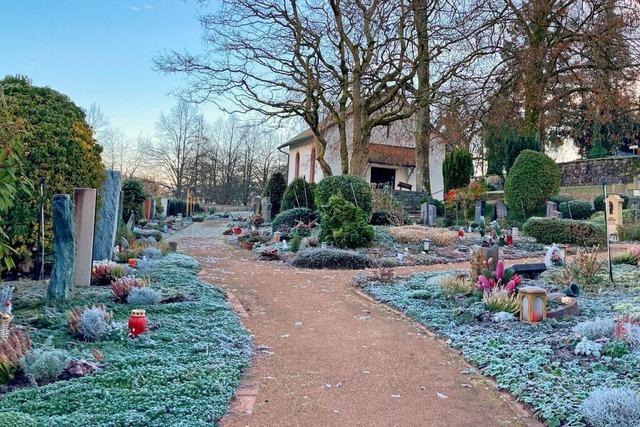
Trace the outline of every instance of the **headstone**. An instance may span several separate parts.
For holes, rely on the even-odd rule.
[[[96,190],[87,188],[76,188],[74,191],[74,212],[76,239],[76,251],[74,283],[78,286],[89,286],[91,279],[93,246],[94,242],[94,230],[96,211]]]
[[[70,195],[58,194],[53,197],[52,208],[53,238],[54,244],[54,258],[53,267],[47,293],[47,305],[53,305],[60,304],[67,300],[73,288],[74,281],[76,244],[75,225],[73,207]]]
[[[476,224],[480,224],[485,213],[486,202],[483,200],[477,200],[475,203],[475,210],[474,223]]]
[[[261,212],[262,198],[261,196],[255,196],[252,201],[251,206],[252,210],[254,214],[260,214]]]
[[[519,231],[518,227],[512,227],[512,238],[514,241],[518,240],[519,236]]]
[[[152,209],[152,198],[150,197],[146,197],[143,203],[143,209],[145,220],[149,221],[151,219]]]
[[[260,211],[264,220],[265,224],[271,222],[271,207],[270,198],[268,197],[263,197],[261,200],[261,209]]]
[[[623,211],[624,199],[616,194],[608,195],[605,201],[606,217],[610,241],[618,241],[618,227],[623,226]]]
[[[501,200],[497,200],[495,206],[496,215],[497,219],[502,219],[507,218],[508,212],[506,204]]]
[[[420,215],[421,223],[424,225],[428,225],[428,208],[429,204],[426,202],[420,205]]]
[[[557,210],[557,205],[556,203],[551,201],[547,201],[546,204],[546,216],[552,218],[562,218],[562,214]]]
[[[110,170],[106,172],[101,191],[101,204],[96,216],[95,233],[93,243],[93,260],[98,260],[111,259],[117,231],[118,224],[121,213],[121,179],[120,172]]]
[[[161,201],[162,210],[165,217],[168,216],[168,205],[169,199],[167,198],[162,198]]]
[[[428,205],[427,220],[427,225],[433,227],[435,224],[437,216],[437,207],[434,205],[429,204],[431,205]]]

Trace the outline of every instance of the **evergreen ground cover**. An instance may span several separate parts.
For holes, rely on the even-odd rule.
[[[640,365],[640,352],[637,348],[630,351],[612,352],[599,356],[575,354],[574,349],[581,339],[572,329],[578,322],[598,318],[615,319],[618,314],[639,315],[640,290],[637,285],[640,273],[637,267],[618,266],[615,278],[619,286],[596,293],[588,293],[580,298],[581,316],[559,320],[547,320],[539,324],[531,325],[514,321],[499,323],[488,321],[482,304],[470,298],[451,298],[442,293],[439,283],[443,273],[425,273],[412,276],[394,286],[370,281],[363,289],[378,301],[391,305],[450,341],[451,346],[459,350],[465,359],[477,366],[483,374],[495,377],[498,387],[509,392],[528,405],[537,416],[551,426],[568,425],[585,425],[581,404],[591,392],[600,387],[628,387],[638,390],[638,369]],[[620,341],[610,339],[610,346]],[[543,283],[527,283],[540,285],[549,286]]]
[[[62,309],[44,309],[40,303],[43,286],[19,288],[14,295],[15,324],[32,325],[33,348],[50,346],[67,351],[74,358],[90,360],[97,349],[103,356],[104,370],[94,375],[54,382],[40,387],[27,387],[8,392],[0,399],[0,425],[18,425],[85,426],[115,426],[134,425],[157,426],[202,426],[216,424],[227,411],[229,402],[239,382],[241,373],[249,364],[251,353],[251,336],[242,326],[220,290],[198,279],[199,264],[192,258],[176,253],[155,261],[143,262],[135,274],[150,277],[152,288],[161,292],[164,297],[181,294],[187,297],[185,301],[136,307],[113,303],[109,287],[78,288],[74,298]],[[112,314],[117,327],[105,338],[96,342],[79,341],[68,335],[65,314],[68,308],[103,303]],[[132,308],[145,308],[151,329],[134,340],[126,335],[126,322]]]

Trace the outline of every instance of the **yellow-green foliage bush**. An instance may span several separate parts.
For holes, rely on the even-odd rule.
[[[50,251],[52,247],[51,201],[54,194],[61,193],[72,194],[74,187],[100,188],[104,177],[104,168],[100,158],[101,147],[95,143],[92,132],[85,119],[85,113],[66,96],[50,88],[33,86],[29,80],[23,77],[7,77],[0,81],[8,112],[20,122],[22,134],[21,142],[24,148],[24,154],[21,158],[25,175],[32,183],[37,183],[41,177],[45,177],[45,226],[46,246]],[[21,189],[16,195],[15,206],[6,214],[4,230],[21,257],[29,256],[36,244],[38,234],[39,198]]]

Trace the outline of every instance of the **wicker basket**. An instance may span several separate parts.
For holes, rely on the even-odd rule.
[[[9,336],[10,328],[13,317],[12,315],[5,313],[0,313],[0,342],[7,340]]]

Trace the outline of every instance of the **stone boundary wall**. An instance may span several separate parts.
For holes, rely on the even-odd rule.
[[[640,156],[627,156],[623,157],[614,157],[599,159],[578,160],[559,164],[561,175],[561,187],[599,185],[599,178],[604,176],[609,184],[624,184],[633,183],[637,178],[640,179]]]

